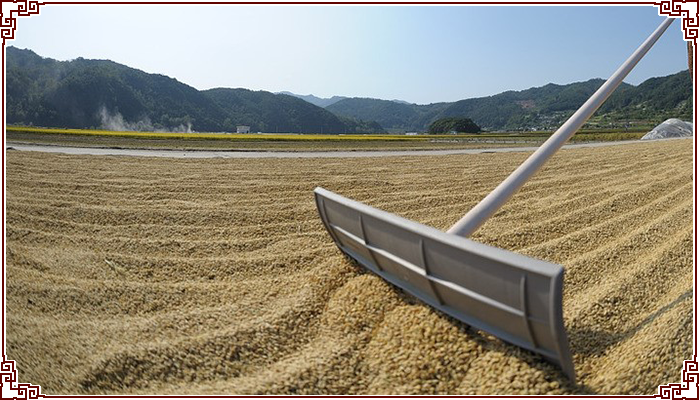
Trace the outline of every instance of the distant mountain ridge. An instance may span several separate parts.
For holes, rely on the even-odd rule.
[[[448,107],[451,103],[438,103],[427,105],[406,104],[388,100],[383,100],[367,98],[347,98],[325,108],[333,114],[356,118],[361,115],[368,120],[376,121],[385,129],[389,131],[425,131],[430,123],[437,119],[441,111]]]
[[[604,79],[592,79],[587,81],[563,85],[551,84],[520,91],[508,91],[492,96],[467,99],[449,103],[439,103],[424,105],[398,103],[394,101],[363,98],[346,98],[325,108],[337,115],[376,121],[385,129],[391,132],[414,131],[425,131],[432,121],[449,117],[468,117],[480,126],[488,130],[552,130],[558,127],[604,83]],[[630,123],[655,125],[668,118],[692,119],[692,82],[686,70],[665,77],[651,78],[637,86],[623,83],[598,111],[589,123],[589,127],[625,126]]]
[[[324,98],[318,97],[312,94],[306,95],[301,95],[297,94],[287,91],[283,91],[274,93],[278,94],[283,94],[293,96],[304,100],[320,107],[326,108],[331,105],[348,98],[344,96],[333,96],[329,98]],[[389,101],[401,104],[409,105],[414,104],[403,100],[394,99]]]
[[[7,123],[55,127],[92,128],[121,126],[125,129],[164,130],[188,130],[218,132],[235,132],[238,125],[249,125],[252,131],[310,133],[346,133],[385,132],[378,124],[336,115],[293,96],[243,89],[216,89],[200,91],[167,76],[146,73],[108,60],[87,60],[82,58],[63,62],[41,57],[29,50],[21,50],[11,46],[6,49],[6,96]]]
[[[110,61],[78,59],[63,62],[41,57],[29,50],[22,50],[9,46],[6,50],[6,107],[8,124],[84,128],[107,126],[121,126],[126,129],[235,132],[238,125],[249,125],[252,131],[308,133],[370,133],[419,131],[424,132],[433,121],[444,118],[469,118],[485,130],[549,130],[557,128],[603,83],[602,78],[562,85],[552,84],[520,91],[508,91],[492,96],[450,102],[419,105],[396,100],[333,97],[325,99],[314,96],[223,88],[200,91],[165,75],[151,74]],[[637,124],[655,125],[671,117],[688,120],[692,118],[692,84],[688,70],[664,77],[652,78],[637,86],[624,83],[598,111],[587,126],[608,128]],[[324,108],[316,105],[312,101],[329,103]]]
[[[317,106],[324,108],[339,101],[348,98],[343,96],[334,96],[330,98],[323,98],[315,96],[311,94],[307,95],[301,95],[286,91],[276,92],[276,94],[282,94],[291,96],[299,98]]]

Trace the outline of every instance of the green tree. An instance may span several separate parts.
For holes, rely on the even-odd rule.
[[[430,124],[428,132],[431,134],[443,134],[451,132],[464,133],[477,133],[481,132],[481,128],[470,119],[468,118],[461,118],[450,117],[439,119]]]

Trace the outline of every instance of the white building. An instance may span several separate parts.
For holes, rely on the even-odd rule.
[[[241,133],[245,134],[250,133],[250,126],[239,125],[238,127],[237,125],[237,133],[241,134]]]

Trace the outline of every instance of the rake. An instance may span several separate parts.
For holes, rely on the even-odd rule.
[[[561,368],[571,381],[575,383],[575,372],[562,316],[563,266],[535,259],[466,239],[502,206],[589,118],[612,93],[674,20],[667,18],[592,96],[546,141],[524,162],[478,204],[446,232],[376,209],[319,187],[315,188],[315,199],[320,216],[330,235],[340,250],[374,273],[435,308],[471,326],[541,355]]]

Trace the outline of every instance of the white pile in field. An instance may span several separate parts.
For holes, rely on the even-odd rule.
[[[652,130],[640,139],[643,140],[647,140],[682,137],[693,137],[693,123],[683,121],[675,118],[671,118],[658,125]]]
[[[344,258],[321,223],[314,203],[313,188],[319,186],[383,210],[445,231],[524,160],[528,153],[340,159],[184,159],[84,156],[9,151],[6,160],[6,355],[17,362],[19,381],[41,385],[44,394],[172,394],[329,394],[540,394],[655,394],[659,385],[680,381],[683,361],[693,356],[693,140],[683,139],[586,149],[561,150],[471,239],[565,266],[563,316],[579,384],[572,385],[557,367],[538,356],[451,319],[398,290]]]

